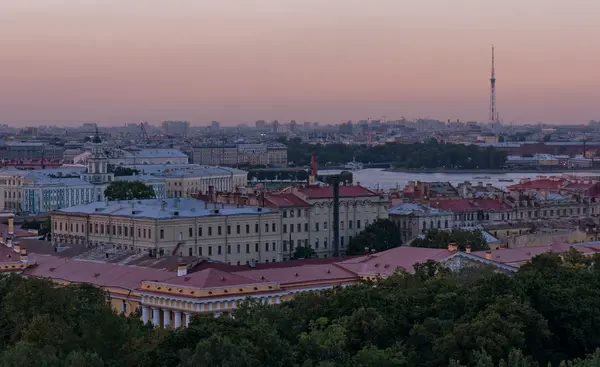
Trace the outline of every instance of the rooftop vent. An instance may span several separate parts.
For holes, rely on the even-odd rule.
[[[174,211],[173,214],[175,216],[179,216],[179,211]]]

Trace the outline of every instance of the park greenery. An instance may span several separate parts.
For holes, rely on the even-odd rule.
[[[155,193],[153,187],[149,185],[147,185],[140,181],[112,181],[107,187],[104,193],[106,198],[111,201],[118,200],[148,199],[155,198]]]
[[[456,243],[459,250],[465,252],[466,246],[470,246],[472,251],[478,251],[490,249],[482,231],[478,229],[473,230],[451,229],[453,230],[429,229],[423,238],[416,238],[411,242],[411,246],[415,247],[436,248],[447,248],[449,243]]]
[[[369,224],[366,228],[350,241],[347,251],[347,255],[358,255],[373,252],[378,252],[400,246],[402,243],[398,226],[391,220],[386,219],[376,219],[373,223]]]
[[[337,143],[333,144],[313,144],[303,143],[298,137],[285,142],[288,148],[288,160],[298,166],[306,166],[310,165],[312,153],[316,153],[321,167],[329,163],[336,165],[342,165],[354,159],[363,163],[388,163],[397,168],[410,169],[434,169],[438,168],[453,169],[499,169],[503,167],[506,161],[506,153],[494,148],[481,148],[475,145],[454,144],[442,142],[433,139],[425,143],[415,143],[409,144],[389,143],[373,146]]]
[[[225,314],[217,318],[207,315],[194,315],[188,328],[174,330],[154,329],[149,325],[142,325],[139,313],[126,317],[113,310],[106,301],[106,295],[99,289],[89,285],[60,286],[48,280],[8,275],[0,276],[0,366],[30,367],[121,366],[159,367],[224,366],[372,367],[444,366],[461,367],[540,367],[553,366],[588,367],[600,365],[600,255],[586,258],[574,249],[562,255],[551,253],[538,256],[513,274],[498,273],[487,267],[467,268],[453,272],[433,261],[416,266],[414,274],[401,272],[376,282],[366,281],[357,285],[299,295],[292,301],[276,305],[265,305],[248,299],[236,311],[234,319]]]

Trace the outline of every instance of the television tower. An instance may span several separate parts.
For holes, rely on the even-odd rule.
[[[496,105],[496,89],[495,82],[496,84],[495,69],[495,63],[494,46],[492,46],[492,63],[490,83],[490,104],[489,119],[489,123],[493,125],[499,123],[499,119],[497,110]]]

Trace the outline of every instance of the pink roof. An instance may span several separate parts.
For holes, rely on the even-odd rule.
[[[572,182],[567,185],[563,188],[570,190],[587,190],[592,189],[595,185],[596,187],[596,182],[590,182],[586,183],[582,182]]]
[[[278,282],[281,286],[292,285],[297,283],[341,280],[351,278],[355,278],[356,274],[346,269],[335,264],[320,264],[316,265],[306,265],[282,268],[256,269],[235,272],[236,274],[259,281],[267,282],[269,281]]]
[[[431,206],[442,210],[458,212],[468,212],[482,210],[496,212],[505,212],[513,209],[507,204],[491,198],[481,198],[479,199],[454,199],[431,201]]]
[[[56,257],[49,255],[30,255],[30,261],[34,261],[36,265],[25,270],[24,275],[40,277],[79,283],[87,283],[104,287],[116,287],[131,290],[139,288],[143,280],[162,281],[174,276],[172,272],[167,272],[152,268],[137,267],[107,263],[84,261]]]
[[[296,207],[310,207],[310,204],[293,194],[289,193],[284,193],[276,194],[270,193],[265,195],[265,199],[271,203],[272,203],[275,208]]]
[[[402,246],[389,250],[344,261],[338,264],[349,270],[358,273],[370,273],[374,275],[379,274],[382,276],[387,276],[392,274],[399,268],[404,269],[410,272],[414,272],[414,265],[418,263],[423,263],[429,260],[440,261],[456,253],[457,252],[451,252],[446,249],[437,249]]]
[[[19,263],[20,261],[20,254],[15,252],[12,248],[9,248],[1,244],[0,245],[0,264],[4,264]]]
[[[333,188],[330,186],[323,187],[317,186],[310,186],[298,188],[298,191],[309,198],[317,199],[328,198],[333,198]],[[340,197],[367,197],[378,196],[378,194],[365,188],[361,186],[339,186],[339,193]]]
[[[161,282],[161,283],[174,285],[194,287],[195,288],[211,288],[232,286],[247,285],[252,284],[265,283],[265,281],[257,281],[254,279],[245,277],[241,275],[210,268],[193,273],[191,273],[185,276],[174,276],[171,278]]]
[[[519,266],[529,261],[535,256],[549,252],[556,252],[560,253],[568,251],[572,247],[586,255],[590,255],[600,251],[600,244],[594,243],[595,244],[582,245],[562,244],[554,243],[554,244],[534,246],[529,246],[520,248],[504,249],[500,249],[492,251],[492,258],[491,260],[512,266]],[[479,251],[471,253],[474,255],[485,259],[486,251]]]

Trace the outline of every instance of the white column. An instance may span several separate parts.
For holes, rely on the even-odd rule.
[[[149,306],[142,305],[142,319],[144,326],[147,322],[148,323],[150,316],[150,310]]]
[[[281,303],[280,296],[276,296],[275,299],[275,304],[279,304]]]
[[[212,311],[213,309],[213,303],[211,302],[209,303],[208,304],[208,311]]]
[[[179,311],[174,311],[174,327],[176,328],[180,328],[181,326],[181,312]]]
[[[152,308],[153,318],[153,323],[155,327],[160,327],[160,308]]]
[[[170,326],[170,312],[172,312],[168,309],[164,309],[163,311],[164,327],[166,328]]]
[[[185,327],[189,327],[191,315],[189,312],[185,312]]]

